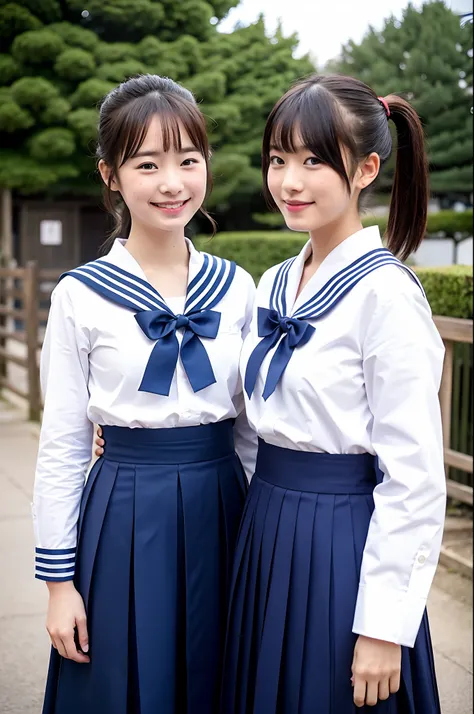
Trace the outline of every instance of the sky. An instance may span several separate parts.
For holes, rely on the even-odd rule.
[[[408,0],[241,0],[240,5],[232,10],[218,28],[223,32],[231,32],[237,22],[247,25],[255,21],[260,13],[264,13],[267,31],[273,32],[280,18],[284,34],[289,35],[296,32],[301,40],[297,56],[310,52],[320,67],[339,53],[341,46],[350,39],[360,42],[371,23],[376,29],[383,27],[383,20],[392,14],[401,19],[403,9],[408,5]],[[446,5],[456,13],[472,12],[472,0],[446,0]],[[414,0],[413,5],[420,7],[423,2]]]

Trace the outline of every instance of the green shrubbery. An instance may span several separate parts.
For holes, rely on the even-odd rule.
[[[447,267],[425,268],[416,268],[416,272],[422,283],[431,306],[433,314],[452,317],[472,319],[473,313],[473,266],[452,265]]]
[[[95,168],[94,144],[97,137],[98,105],[110,89],[133,75],[155,73],[172,78],[193,90],[206,119],[213,153],[212,169],[216,179],[216,189],[209,198],[209,206],[222,216],[251,204],[253,211],[263,210],[261,191],[260,148],[265,120],[274,104],[297,78],[312,73],[315,68],[309,57],[295,57],[297,36],[284,36],[279,28],[269,35],[262,17],[247,27],[238,27],[232,32],[220,33],[216,26],[239,0],[89,0],[84,4],[83,0],[0,0],[0,187],[22,194],[40,194],[49,188],[55,197],[98,193],[100,183],[91,179]],[[55,136],[56,150],[46,158],[35,150],[44,137],[43,131],[58,128],[73,133],[72,140]],[[252,227],[251,212],[245,226]]]
[[[258,281],[263,273],[271,266],[277,264],[299,252],[307,239],[307,234],[298,233],[267,231],[256,231],[254,232],[230,232],[217,234],[213,239],[201,237],[194,240],[195,245],[201,250],[233,260],[247,271]]]
[[[298,253],[307,239],[307,234],[274,230],[270,231],[240,232],[219,233],[212,239],[200,236],[193,240],[199,249],[233,260],[249,272],[257,282],[266,269]],[[464,318],[472,318],[473,284],[473,271],[471,266],[451,266],[440,268],[415,268],[424,286],[434,314]],[[436,214],[431,214],[428,223],[428,235],[435,236],[442,232],[445,236],[453,236],[457,233],[472,234],[472,211],[457,213],[450,211],[443,211]],[[386,219],[364,218],[363,225],[373,225],[378,224],[382,231],[386,228]]]
[[[467,235],[472,235],[473,219],[473,211],[471,210],[460,212],[449,210],[445,210],[428,214],[427,235],[434,237],[441,235],[445,237],[454,237],[459,233]],[[382,233],[385,232],[387,225],[387,217],[370,217],[366,216],[362,221],[364,225],[378,225]]]
[[[472,209],[462,212],[458,212],[451,210],[444,210],[434,213],[428,214],[427,231],[428,235],[433,236],[454,237],[457,233],[472,235],[473,214]],[[284,221],[283,216],[279,213],[268,213],[264,214],[253,214],[253,219],[266,227],[262,229],[263,231],[284,229]],[[382,233],[386,232],[388,216],[374,216],[369,213],[362,217],[363,226],[378,225]],[[376,198],[383,201],[384,196],[383,193]]]

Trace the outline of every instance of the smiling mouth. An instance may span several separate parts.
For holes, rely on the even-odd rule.
[[[299,212],[310,206],[314,204],[314,202],[290,202],[284,201],[286,208],[290,213],[294,213]]]
[[[177,210],[181,208],[188,203],[191,199],[190,198],[183,201],[175,202],[149,202],[154,206],[161,209],[170,210]]]

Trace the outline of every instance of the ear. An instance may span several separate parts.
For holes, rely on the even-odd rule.
[[[110,182],[110,189],[113,191],[120,191],[118,183],[114,177],[113,179],[113,169],[105,161],[101,159],[98,165],[98,169],[103,180],[106,185],[109,186],[109,180]]]
[[[373,152],[360,163],[357,171],[356,188],[362,190],[368,187],[378,176],[380,169],[380,158],[377,153]]]

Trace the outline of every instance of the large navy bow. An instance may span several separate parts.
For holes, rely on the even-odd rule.
[[[137,313],[135,317],[141,329],[149,339],[157,342],[151,353],[140,385],[139,390],[167,396],[168,397],[179,354],[184,368],[194,393],[216,382],[213,370],[208,355],[199,337],[215,339],[218,333],[221,313],[211,310],[206,310],[185,315],[174,315],[164,310],[145,310]],[[178,328],[184,328],[184,333],[180,348],[176,333]]]
[[[315,330],[307,321],[297,318],[281,317],[276,310],[258,307],[258,335],[263,338],[258,344],[252,353],[248,362],[245,377],[245,389],[249,399],[253,392],[261,365],[266,355],[275,345],[283,334],[283,336],[270,364],[262,397],[265,401],[273,393],[292,355],[293,351],[297,346],[306,344]]]

